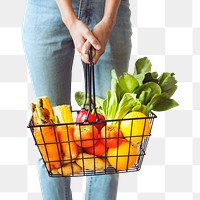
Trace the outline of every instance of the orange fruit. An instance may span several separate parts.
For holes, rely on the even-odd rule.
[[[107,153],[107,157],[109,162],[115,169],[120,170],[125,170],[130,168],[137,162],[138,156],[138,146],[133,146],[129,141],[125,140],[123,140],[121,144],[117,147],[113,148],[109,148]]]
[[[121,130],[126,139],[134,143],[139,143],[144,139],[150,134],[151,125],[149,120],[145,114],[141,112],[137,111],[132,111],[125,116],[121,122],[120,127]],[[143,118],[145,119],[140,119],[128,120],[128,118]]]

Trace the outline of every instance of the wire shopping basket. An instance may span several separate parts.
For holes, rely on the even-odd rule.
[[[90,61],[90,64],[86,64],[84,69],[85,83],[85,101],[82,109],[87,108],[87,113],[84,121],[80,122],[63,123],[38,125],[34,123],[33,116],[28,125],[30,129],[36,145],[37,146],[50,177],[64,177],[68,176],[72,177],[89,176],[111,174],[140,171],[150,136],[154,120],[157,116],[152,112],[150,112],[149,116],[107,120],[99,118],[96,108],[95,96],[94,73],[94,64]],[[59,139],[58,134],[59,128],[67,139],[61,142]],[[96,117],[96,121],[89,121],[89,117],[92,111]],[[73,115],[77,116],[82,110],[72,111]],[[91,54],[89,52],[89,57],[91,61]],[[100,125],[102,130],[97,129]],[[50,133],[53,139],[50,140]],[[66,150],[68,156],[65,155]]]

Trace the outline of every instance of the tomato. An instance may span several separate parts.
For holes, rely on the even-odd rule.
[[[98,118],[97,118],[95,113],[94,115],[91,111],[88,118],[88,122],[97,122],[97,123],[93,125],[100,131],[102,128],[103,127],[105,126],[105,123],[101,123],[102,120],[105,120],[105,118],[102,114],[98,113],[97,112]],[[81,110],[78,114],[76,118],[76,122],[83,122],[85,121],[88,114],[88,110],[82,109],[84,110]],[[99,121],[97,121],[98,119],[99,117]]]
[[[105,147],[112,148],[116,147],[122,142],[123,138],[123,135],[121,130],[116,126],[111,125],[107,125],[107,126],[102,128],[100,133],[100,137],[102,138],[101,142],[107,146]]]
[[[89,147],[84,149],[87,153],[92,154],[96,156],[102,156],[107,150],[107,149],[104,144],[100,141],[98,140],[96,144],[92,147]]]
[[[98,130],[95,126],[91,125],[79,125],[81,126],[76,126],[74,130],[74,139],[77,145],[83,148],[94,146],[96,144],[98,136]]]

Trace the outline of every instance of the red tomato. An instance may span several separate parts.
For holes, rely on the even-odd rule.
[[[98,122],[97,119],[96,114],[94,114],[90,112],[88,119],[88,122],[96,122],[97,120],[97,123],[93,125],[100,131],[105,125],[105,123],[101,123],[101,120],[105,120],[105,118],[102,114],[98,113],[97,113],[99,120]],[[88,114],[88,111],[84,109],[80,111],[77,116],[76,121],[77,122],[83,122],[85,121]]]
[[[94,144],[96,144],[98,136],[99,135],[98,130],[95,126],[91,125],[79,125],[81,126],[76,126],[74,132],[74,139],[77,145],[83,148],[94,146]]]
[[[107,146],[105,147],[112,148],[116,147],[122,142],[123,138],[123,134],[121,130],[116,126],[111,125],[107,125],[107,126],[102,128],[100,134],[100,138],[101,136],[102,140],[99,140],[105,145]]]
[[[104,144],[100,141],[98,140],[96,144],[92,147],[85,148],[85,151],[90,154],[92,154],[96,156],[102,156],[107,150],[107,149]]]

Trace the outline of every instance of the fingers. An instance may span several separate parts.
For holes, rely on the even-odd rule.
[[[84,53],[88,52],[91,46],[95,49],[98,50],[102,49],[101,48],[101,45],[97,38],[95,37],[91,31],[87,31],[87,33],[85,35],[86,41],[87,39],[86,43],[87,42],[83,49]]]
[[[92,61],[95,65],[99,59],[104,52],[104,51],[93,49],[95,48],[91,48],[92,54]],[[88,64],[90,63],[89,58],[89,57],[88,50],[86,53],[82,53],[81,51],[80,56],[82,60],[82,61]]]
[[[96,64],[102,54],[103,53],[99,53],[101,52],[94,50],[96,49],[92,49],[92,61],[95,65]],[[91,63],[89,61],[89,57],[88,53],[80,53],[80,58],[81,56],[82,61],[88,64]]]
[[[96,51],[95,55],[93,57],[93,62],[95,65],[103,53],[101,50],[100,51]]]
[[[89,57],[88,52],[91,47],[91,45],[89,41],[87,39],[86,42],[83,44],[80,55],[83,62],[90,64],[89,63]]]
[[[91,48],[91,43],[87,40],[82,47],[82,49],[81,53],[83,54],[87,54],[88,52]]]
[[[80,53],[80,58],[81,56],[82,61],[88,64],[90,63],[89,60],[89,55],[87,54]]]
[[[92,58],[93,62],[96,63],[97,59],[95,59],[95,62],[94,62],[93,58],[95,57],[96,53],[97,50],[98,52],[101,48],[101,45],[97,38],[94,35],[89,29],[88,31],[84,32],[84,35],[83,35],[86,40],[85,41],[83,45],[82,46],[81,51],[79,51],[81,59],[82,59],[82,61],[89,64],[89,58],[88,53],[91,48],[92,50]]]
[[[80,58],[81,56],[82,61],[89,64],[90,63],[89,58],[89,54],[88,53],[91,48],[91,50],[92,56],[92,62],[94,62],[93,59],[94,58],[96,54],[96,50],[93,48],[90,47],[92,46],[91,45],[87,40],[86,44],[87,42],[86,46],[88,47],[88,50],[84,51],[83,50],[80,54]]]

